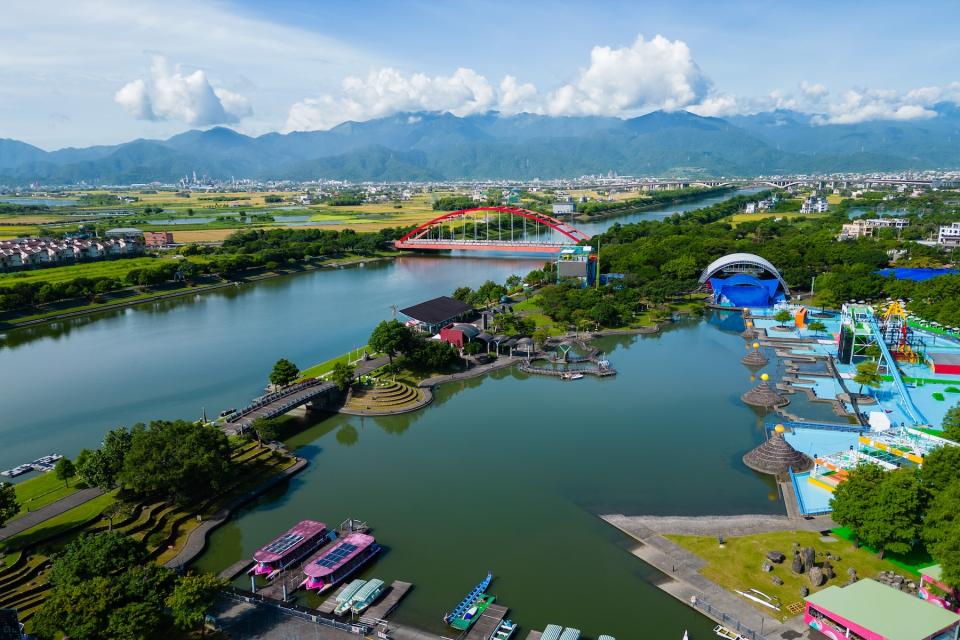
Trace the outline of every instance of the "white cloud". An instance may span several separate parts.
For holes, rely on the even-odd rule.
[[[546,112],[557,115],[626,115],[656,109],[675,110],[696,103],[705,97],[710,87],[710,82],[695,62],[687,45],[680,40],[672,41],[658,35],[648,42],[640,35],[632,46],[616,49],[604,46],[595,46],[591,51],[589,67],[581,72],[576,81],[560,88],[547,98]]]
[[[921,90],[915,90],[904,94],[891,90],[850,90],[845,92],[839,101],[829,103],[824,113],[816,115],[813,119],[814,124],[852,124],[880,120],[912,120],[936,117],[936,112],[928,107],[943,98],[943,91],[935,88],[926,88]]]
[[[253,114],[247,98],[222,88],[214,88],[208,80],[205,71],[198,69],[186,75],[179,68],[171,69],[164,57],[156,56],[153,61],[149,81],[138,79],[129,82],[116,92],[114,99],[133,117],[146,120],[175,120],[194,126],[202,126],[237,122],[242,118]]]
[[[343,81],[340,92],[303,99],[292,106],[287,117],[287,130],[327,129],[347,120],[366,120],[404,111],[438,111],[463,116],[495,109],[508,114],[527,112],[557,115],[605,115],[626,116],[656,109],[674,110],[696,103],[706,96],[710,83],[694,61],[687,45],[681,41],[671,41],[659,35],[648,41],[641,36],[630,46],[616,49],[604,46],[593,47],[590,56],[590,65],[579,72],[576,80],[546,94],[541,93],[535,85],[521,82],[514,76],[506,75],[495,88],[484,76],[471,69],[459,68],[450,76],[430,76],[418,73],[408,75],[389,67],[370,72],[366,77],[349,76]]]
[[[364,78],[350,76],[343,80],[341,93],[337,96],[325,95],[318,98],[307,98],[293,105],[288,116],[286,127],[290,130],[326,129],[345,121],[361,121],[405,111],[431,111],[448,112],[461,116],[488,111],[496,105],[495,91],[486,78],[471,69],[459,68],[450,76],[428,76],[420,73],[405,75],[394,68],[384,68],[370,73]]]

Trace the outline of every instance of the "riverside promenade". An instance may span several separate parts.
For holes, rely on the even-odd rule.
[[[631,551],[634,555],[664,573],[664,579],[656,584],[658,588],[749,640],[795,640],[801,638],[808,630],[801,617],[795,616],[784,623],[764,614],[742,599],[700,574],[706,564],[704,560],[670,541],[663,534],[669,533],[691,535],[721,535],[734,536],[786,530],[808,530],[819,531],[830,527],[828,519],[809,521],[780,516],[748,515],[732,516],[670,517],[626,516],[618,514],[600,516],[603,520],[636,540],[639,544]]]

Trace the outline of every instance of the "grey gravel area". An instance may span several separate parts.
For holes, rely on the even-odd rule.
[[[792,519],[785,516],[761,515],[705,516],[684,517],[680,516],[628,516],[620,514],[609,514],[600,517],[616,527],[629,532],[647,530],[660,534],[693,535],[714,535],[737,536],[777,531],[807,530],[812,531],[822,531],[835,527],[833,521],[826,517],[819,517],[811,519]]]

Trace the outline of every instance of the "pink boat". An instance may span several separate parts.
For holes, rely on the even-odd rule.
[[[367,534],[354,532],[345,536],[323,550],[305,564],[303,570],[306,578],[301,585],[304,589],[323,592],[345,579],[361,567],[370,559],[380,551],[380,547],[376,542],[374,537]]]
[[[329,531],[324,523],[311,520],[304,520],[254,553],[253,558],[256,564],[248,573],[256,575],[266,575],[270,580],[282,570],[295,565],[329,541],[335,538],[335,532]]]

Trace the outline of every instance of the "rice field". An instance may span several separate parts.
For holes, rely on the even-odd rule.
[[[8,286],[18,283],[48,283],[69,281],[79,277],[95,278],[106,277],[121,279],[131,270],[157,265],[160,259],[156,258],[142,257],[144,258],[129,258],[36,269],[9,273],[0,273],[0,287]]]

